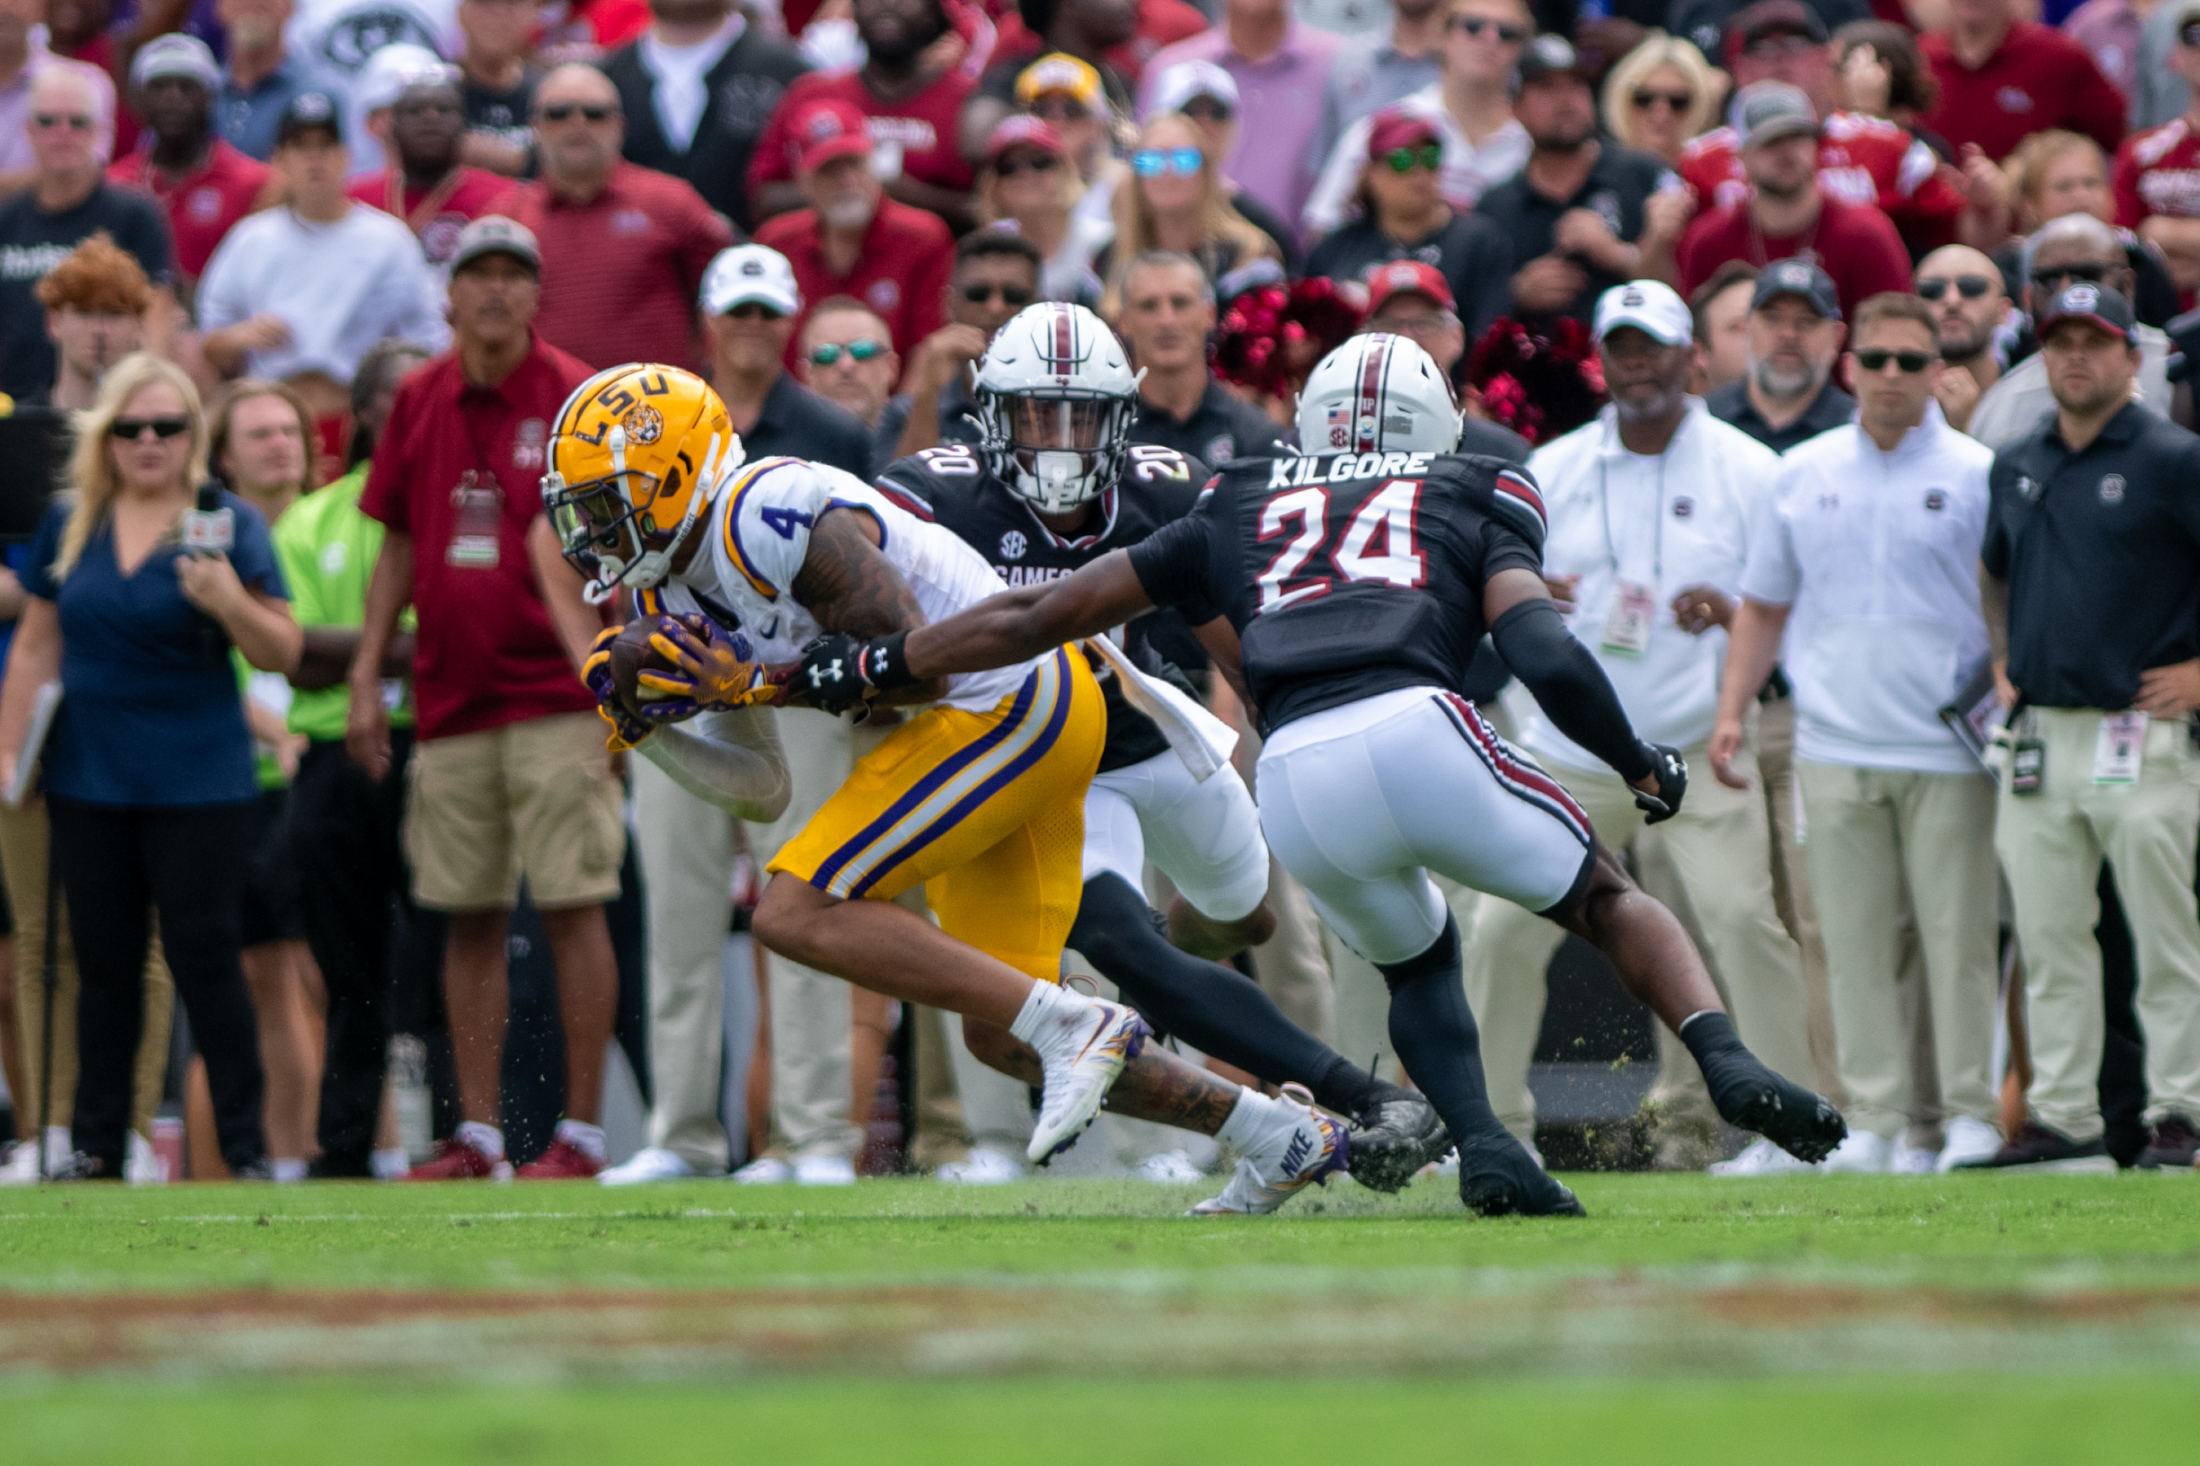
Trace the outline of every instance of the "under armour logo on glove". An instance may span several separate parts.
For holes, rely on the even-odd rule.
[[[1671,818],[1679,811],[1688,781],[1687,765],[1678,750],[1670,746],[1645,742],[1643,746],[1651,754],[1653,765],[1652,774],[1659,785],[1655,794],[1636,789],[1633,795],[1637,807],[1645,812],[1645,824],[1655,824]]]

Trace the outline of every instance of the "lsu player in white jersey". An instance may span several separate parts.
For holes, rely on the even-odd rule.
[[[1267,1211],[1349,1162],[1348,1128],[1311,1109],[1240,1088],[1143,1041],[1148,1031],[1134,1011],[1060,986],[1062,948],[1079,906],[1084,798],[1106,736],[1101,694],[1083,653],[1061,646],[1001,668],[912,684],[896,702],[920,707],[876,747],[773,860],[751,930],[768,949],[888,996],[960,1012],[974,1053],[1043,1090],[1029,1156],[1039,1162],[1073,1144],[1101,1107],[1217,1136],[1260,1172],[1241,1210]],[[567,399],[551,435],[543,498],[566,552],[600,600],[626,589],[660,626],[652,643],[678,670],[643,673],[643,684],[663,696],[636,719],[599,674],[592,679],[619,734],[695,791],[725,802],[763,781],[777,749],[662,725],[692,714],[804,701],[803,650],[825,634],[885,638],[966,609],[1003,588],[985,560],[907,501],[835,469],[784,456],[745,462],[721,401],[703,380],[672,367],[635,364],[598,374]],[[938,926],[892,903],[892,897],[923,883]],[[680,617],[702,616],[712,634],[696,637]]]

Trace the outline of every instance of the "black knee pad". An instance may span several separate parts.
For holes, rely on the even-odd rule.
[[[1434,943],[1420,954],[1393,964],[1375,964],[1393,995],[1415,983],[1448,975],[1456,978],[1461,969],[1460,938],[1455,916],[1448,913],[1445,927]]]

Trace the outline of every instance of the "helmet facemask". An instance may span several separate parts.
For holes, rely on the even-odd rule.
[[[994,459],[995,472],[1044,514],[1065,514],[1101,496],[1122,473],[1129,430],[1135,417],[1135,399],[1080,393],[980,393],[980,404],[987,449]]]

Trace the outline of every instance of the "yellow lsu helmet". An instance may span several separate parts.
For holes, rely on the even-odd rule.
[[[659,364],[632,363],[597,373],[573,392],[560,409],[550,441],[540,491],[565,556],[585,577],[590,603],[602,602],[622,586],[639,589],[654,586],[669,573],[675,555],[715,498],[719,485],[742,463],[745,453],[722,401],[709,384],[691,372]]]

